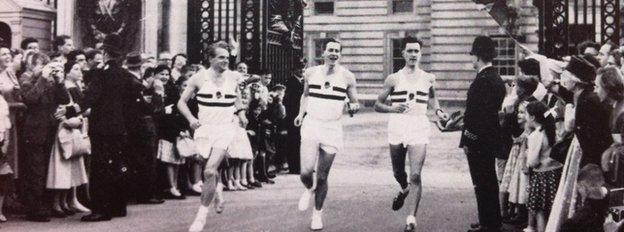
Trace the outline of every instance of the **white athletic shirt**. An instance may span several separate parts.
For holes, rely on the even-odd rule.
[[[232,123],[235,111],[235,102],[237,97],[236,92],[236,88],[238,87],[239,73],[227,70],[222,74],[225,79],[220,87],[215,84],[212,76],[217,74],[213,71],[208,69],[199,71],[196,75],[201,75],[206,79],[196,95],[198,103],[198,119],[202,125]]]
[[[309,117],[319,120],[327,121],[331,121],[340,119],[343,113],[346,97],[347,99],[347,83],[346,79],[349,71],[345,68],[339,65],[334,66],[335,71],[331,75],[327,76],[323,65],[312,67],[305,71],[309,72],[308,81],[309,92],[306,111]]]
[[[421,116],[426,116],[429,97],[429,90],[435,83],[436,78],[434,74],[428,73],[419,68],[412,74],[407,74],[405,69],[402,69],[392,75],[396,77],[396,81],[394,89],[390,94],[389,98],[391,101],[393,106],[400,104],[408,104],[409,108],[406,112],[399,114],[394,113],[391,115]]]

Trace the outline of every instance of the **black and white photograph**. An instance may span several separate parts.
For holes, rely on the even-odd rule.
[[[624,232],[624,0],[0,0],[0,232],[383,232]]]

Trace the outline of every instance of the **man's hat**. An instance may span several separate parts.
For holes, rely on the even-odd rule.
[[[105,38],[103,42],[102,48],[106,51],[118,53],[122,53],[123,52],[122,47],[123,47],[123,43],[122,38],[118,35],[114,34],[110,34],[105,37]]]
[[[496,44],[490,37],[484,36],[480,36],[476,37],[472,45],[472,50],[471,48],[470,54],[478,57],[491,58],[495,58],[497,54],[496,51]]]
[[[587,84],[593,85],[596,77],[596,67],[589,61],[585,57],[576,55],[571,57],[569,62],[566,68],[566,70],[573,74],[581,81]]]
[[[132,52],[126,55],[126,66],[130,68],[133,67],[139,67],[142,65],[143,61],[143,60],[140,53],[136,52]]]

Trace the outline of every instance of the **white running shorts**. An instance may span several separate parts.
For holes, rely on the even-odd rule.
[[[194,138],[197,147],[201,156],[207,159],[209,157],[211,150],[216,149],[221,149],[226,150],[232,142],[237,131],[235,124],[231,123],[225,123],[227,124],[207,125],[202,125],[195,131]]]
[[[425,145],[430,142],[431,124],[427,116],[426,115],[418,116],[412,116],[402,115],[396,114],[398,115],[391,115],[391,116],[388,122],[388,142],[392,145],[396,145],[403,144],[404,146],[413,145]]]
[[[323,121],[317,120],[309,117],[305,117],[302,123],[301,130],[301,138],[302,144],[307,143],[305,144],[313,143],[317,144],[321,149],[330,154],[336,154],[343,149],[343,131],[342,124],[339,120],[329,121]]]

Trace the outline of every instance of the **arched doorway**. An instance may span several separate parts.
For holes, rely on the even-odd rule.
[[[0,22],[0,46],[7,47],[11,48],[11,44],[12,34],[11,29],[9,25],[1,21]]]

